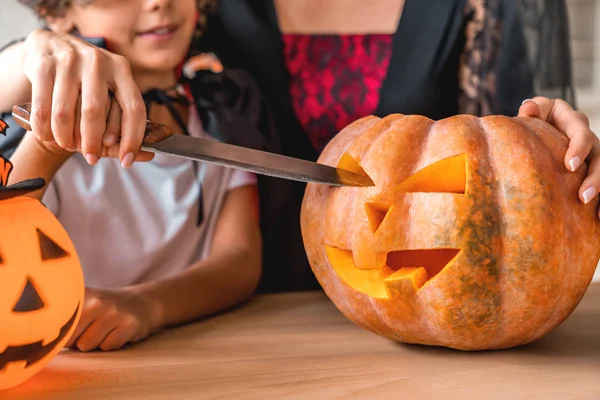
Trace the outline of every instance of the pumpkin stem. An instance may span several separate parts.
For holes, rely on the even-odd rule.
[[[0,201],[22,196],[26,194],[40,189],[44,187],[46,183],[43,178],[34,178],[21,181],[7,186],[8,179],[13,169],[13,165],[11,161],[0,155]]]

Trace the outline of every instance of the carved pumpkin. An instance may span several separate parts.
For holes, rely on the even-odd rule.
[[[442,346],[464,350],[501,349],[529,343],[542,337],[566,319],[580,301],[592,278],[600,256],[600,223],[596,215],[598,198],[585,206],[578,198],[578,190],[586,174],[585,166],[574,172],[567,171],[563,161],[568,145],[567,137],[540,119],[496,116],[481,118],[462,115],[438,121],[419,116],[391,115],[385,118],[365,117],[342,130],[322,152],[319,162],[365,174],[376,183],[371,187],[334,187],[312,184],[307,185],[301,216],[303,238],[312,269],[329,298],[346,317],[358,325],[392,340],[407,343]]]
[[[23,195],[44,186],[44,180],[39,178],[20,182],[10,186],[5,186],[12,166],[9,161],[1,158],[0,163],[3,172],[0,192],[0,390],[19,385],[40,371],[64,346],[74,330],[80,317],[84,291],[83,273],[74,247],[68,235],[54,215],[37,200]]]

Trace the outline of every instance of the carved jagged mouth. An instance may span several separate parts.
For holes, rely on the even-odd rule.
[[[329,246],[325,246],[326,254],[329,262],[336,273],[344,282],[358,291],[374,298],[390,298],[389,288],[401,286],[403,282],[411,282],[413,292],[417,291],[433,279],[456,258],[461,249],[444,248],[438,249],[423,249],[392,251],[387,254],[385,264],[382,268],[374,269],[360,269],[354,264],[352,251]]]
[[[79,303],[69,321],[60,329],[59,334],[56,339],[46,345],[42,345],[42,340],[30,344],[18,346],[8,346],[4,352],[0,353],[0,372],[7,366],[6,365],[13,362],[24,361],[26,362],[26,367],[30,366],[42,359],[54,349],[58,344],[67,334],[69,332],[75,321],[80,306]]]

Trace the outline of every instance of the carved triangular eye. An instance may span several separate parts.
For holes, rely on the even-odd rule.
[[[38,236],[39,244],[41,253],[41,257],[43,261],[57,259],[69,256],[69,254],[39,229],[36,229]]]
[[[353,158],[347,153],[344,153],[340,159],[337,166],[338,168],[346,170],[360,175],[367,176],[366,172],[364,170],[357,161]]]
[[[465,154],[460,154],[439,161],[423,168],[407,178],[397,187],[396,191],[409,192],[441,192],[462,194],[466,194],[467,178],[467,160]]]

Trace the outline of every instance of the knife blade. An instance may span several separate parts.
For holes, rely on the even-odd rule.
[[[324,184],[334,186],[374,186],[373,182],[369,177],[346,170],[325,165],[305,160],[202,138],[192,137],[180,134],[175,134],[168,126],[152,122],[147,120],[145,135],[141,146],[142,150],[200,161],[274,177],[310,183]],[[30,123],[31,103],[15,105],[12,110],[12,114],[19,126],[28,131],[32,131]]]

